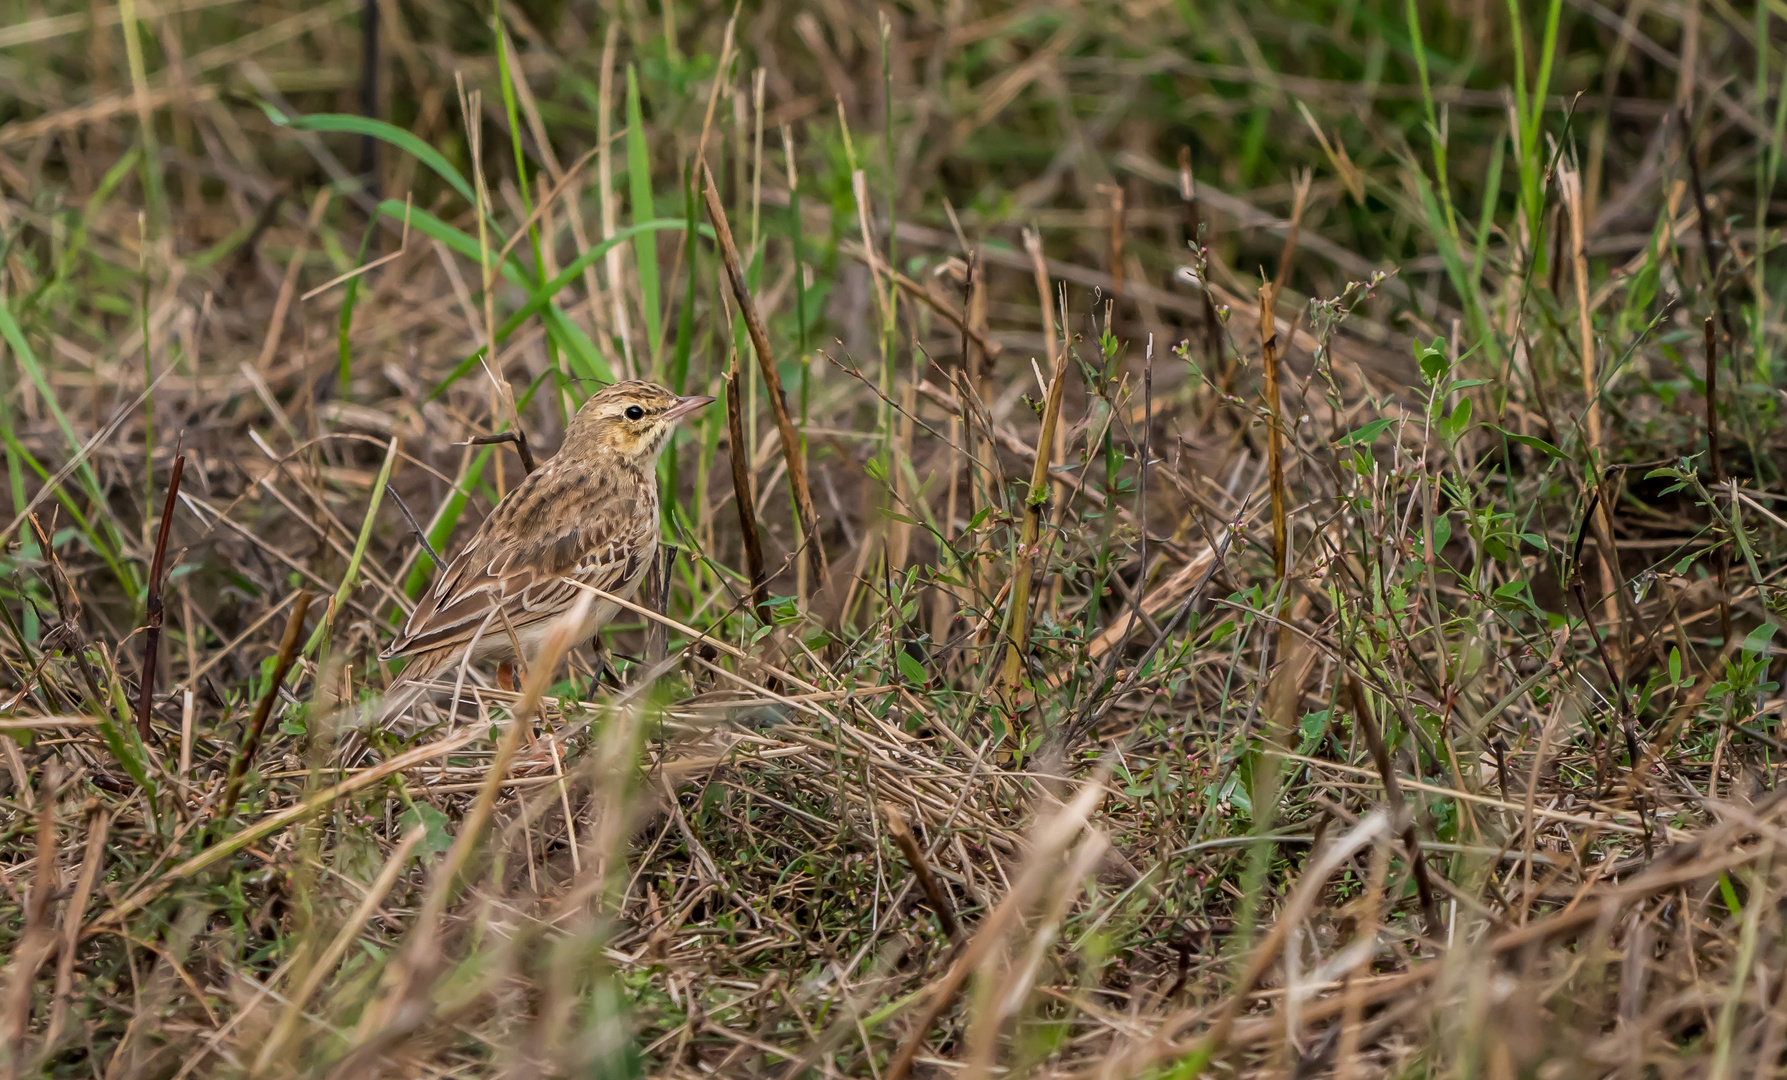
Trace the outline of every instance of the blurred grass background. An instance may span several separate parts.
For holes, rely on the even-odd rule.
[[[0,571],[0,1065],[12,1076],[1059,1075],[1774,1076],[1787,1046],[1779,809],[1782,514],[1780,190],[1787,5],[1701,0],[973,3],[465,3],[178,0],[78,6],[7,1],[0,31],[0,432],[7,468]],[[665,550],[652,587],[607,636],[608,680],[587,646],[542,665],[539,701],[470,672],[463,701],[391,731],[369,720],[391,673],[375,659],[415,597],[597,385],[626,376],[722,397],[665,454]],[[743,289],[722,268],[729,231]]]

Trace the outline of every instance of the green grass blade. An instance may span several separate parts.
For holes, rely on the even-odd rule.
[[[305,655],[314,655],[315,651],[329,636],[335,616],[352,591],[374,527],[379,509],[397,456],[398,442],[394,436],[389,443],[386,456],[373,486],[369,503],[354,549],[338,589],[304,649]]]
[[[471,185],[447,160],[442,154],[420,138],[387,122],[367,117],[337,114],[320,114],[291,118],[265,102],[260,102],[261,108],[275,125],[304,131],[347,133],[373,137],[409,153],[448,183],[469,203],[477,203]]]
[[[655,218],[651,183],[649,154],[646,140],[636,71],[630,64],[627,73],[627,152],[631,208],[635,225]],[[635,256],[639,274],[647,342],[652,368],[657,365],[662,336],[660,301],[660,283],[655,240],[649,237],[641,237],[635,241]]]
[[[349,336],[360,285],[363,275],[357,274],[346,283],[338,323],[339,392],[344,400],[348,399],[351,380],[351,352]],[[371,242],[376,230],[374,221],[369,220],[363,234],[356,261],[356,266],[364,266]]]

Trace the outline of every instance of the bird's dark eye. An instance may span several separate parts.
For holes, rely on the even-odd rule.
[[[643,409],[637,405],[631,405],[626,409],[624,414],[627,419],[635,421],[642,419],[644,415]]]

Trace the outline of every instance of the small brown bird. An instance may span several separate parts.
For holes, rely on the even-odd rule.
[[[660,510],[656,463],[679,421],[715,400],[707,396],[678,396],[653,382],[627,381],[608,386],[587,400],[572,420],[559,452],[530,474],[502,500],[415,608],[398,639],[380,657],[386,660],[405,655],[412,657],[386,694],[386,718],[394,717],[424,695],[421,683],[466,661],[528,659],[548,635],[553,620],[573,607],[584,584],[627,599],[635,593],[657,549]],[[597,599],[576,639],[593,636],[619,609],[612,601]]]

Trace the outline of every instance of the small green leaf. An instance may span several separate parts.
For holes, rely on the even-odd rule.
[[[897,654],[897,663],[900,671],[905,678],[914,683],[924,684],[929,681],[928,672],[911,656],[907,652],[902,651]]]
[[[1441,422],[1442,435],[1449,441],[1456,441],[1468,428],[1471,415],[1471,402],[1468,397],[1460,400],[1450,416]]]
[[[1765,623],[1751,631],[1744,639],[1742,646],[1744,652],[1754,654],[1760,654],[1768,644],[1776,629],[1775,623]]]
[[[1370,422],[1340,438],[1338,445],[1342,447],[1372,443],[1385,429],[1395,422],[1395,418],[1380,418]]]
[[[1540,452],[1556,460],[1565,461],[1569,460],[1568,456],[1556,446],[1541,438],[1512,432],[1498,426],[1492,425],[1494,429],[1511,441],[1518,443]]]
[[[450,821],[447,815],[428,802],[417,802],[404,812],[399,819],[405,833],[420,825],[424,830],[424,836],[417,848],[418,855],[425,858],[446,851],[452,846],[453,838],[450,828]]]
[[[1672,685],[1681,683],[1682,661],[1680,650],[1672,645],[1668,659],[1670,678]]]
[[[1443,377],[1450,366],[1445,355],[1442,339],[1436,337],[1431,345],[1426,347],[1416,345],[1416,354],[1422,376],[1427,383],[1433,384]]]

